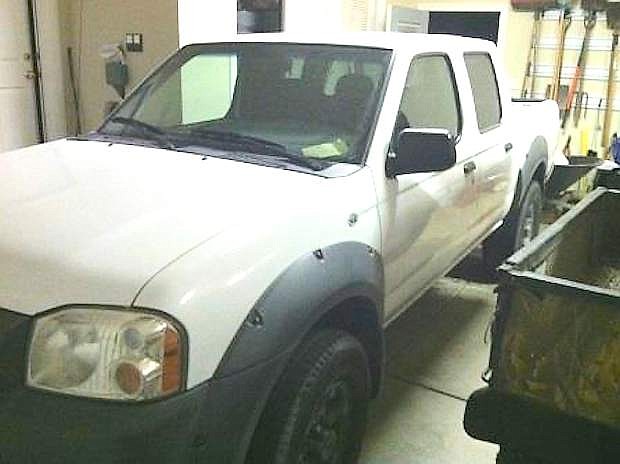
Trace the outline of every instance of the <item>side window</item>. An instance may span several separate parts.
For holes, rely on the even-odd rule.
[[[228,113],[232,103],[237,77],[237,57],[233,55],[206,55],[194,57],[181,68],[181,82],[183,114],[183,124],[220,119]]]
[[[425,129],[446,129],[455,137],[459,136],[461,121],[459,99],[449,58],[442,55],[428,55],[414,58],[411,65],[401,103],[395,130],[395,137],[405,128]]]
[[[479,129],[482,133],[496,127],[501,123],[502,111],[499,90],[494,67],[490,55],[486,53],[469,53],[465,55],[465,61],[471,83],[477,116]]]
[[[154,86],[144,104],[139,107],[135,117],[147,123],[172,125],[185,124],[203,121],[210,121],[222,118],[227,114],[231,106],[237,78],[237,55],[220,55],[206,54],[193,57],[165,80]]]

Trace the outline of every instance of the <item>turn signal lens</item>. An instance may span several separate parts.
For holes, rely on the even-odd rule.
[[[162,373],[162,391],[167,394],[177,392],[182,382],[182,353],[179,335],[177,332],[171,330],[167,330],[164,337],[164,359]]]

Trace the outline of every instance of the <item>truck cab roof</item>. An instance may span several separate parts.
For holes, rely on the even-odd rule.
[[[211,40],[205,43],[235,42],[240,43],[295,43],[306,44],[350,46],[386,49],[404,53],[415,53],[440,50],[449,51],[492,51],[497,48],[493,42],[484,40],[452,35],[438,34],[409,33],[391,32],[346,32],[344,33],[310,34],[286,33],[262,33],[233,35]]]

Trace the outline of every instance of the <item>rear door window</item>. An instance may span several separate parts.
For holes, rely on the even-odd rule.
[[[477,116],[479,131],[484,132],[494,129],[500,125],[502,116],[502,110],[499,89],[494,66],[491,57],[488,53],[468,53],[464,56],[472,89]]]

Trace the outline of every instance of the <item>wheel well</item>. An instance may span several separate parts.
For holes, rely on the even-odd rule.
[[[519,178],[520,179],[518,193],[518,202],[514,205],[519,205],[524,198],[532,181],[539,182],[544,191],[546,172],[549,150],[546,140],[541,135],[534,140],[529,149],[525,162],[520,171]]]
[[[315,329],[329,327],[345,330],[359,340],[366,352],[368,357],[371,376],[373,398],[378,394],[382,382],[384,351],[383,331],[379,322],[376,306],[373,302],[365,298],[352,298],[340,304],[331,310],[315,325]]]

